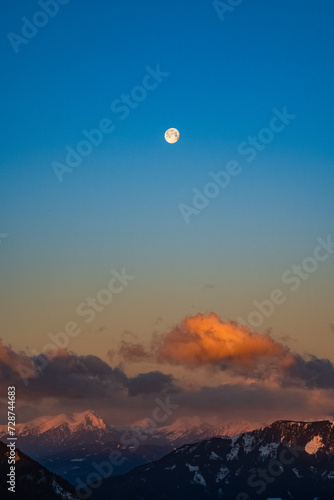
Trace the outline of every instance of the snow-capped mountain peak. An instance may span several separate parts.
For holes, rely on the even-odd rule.
[[[104,421],[96,415],[93,411],[90,410],[85,412],[72,414],[74,426],[75,425],[78,427],[82,425],[86,427],[90,427],[96,429],[104,430],[108,429]]]
[[[16,430],[17,434],[21,436],[34,435],[40,435],[52,430],[59,429],[65,429],[71,433],[83,430],[106,430],[107,426],[101,418],[97,417],[93,411],[89,410],[84,412],[78,413],[65,414],[65,413],[54,416],[46,416],[40,417],[26,423],[17,423]],[[7,426],[5,425],[0,426],[0,437],[7,434]]]
[[[144,419],[135,422],[131,427],[153,430],[150,433],[153,439],[157,439],[160,442],[166,442],[175,447],[213,437],[234,437],[246,432],[259,428],[264,423],[243,421],[227,422],[216,416],[182,416],[173,421],[172,423],[155,429],[152,425],[151,419]]]

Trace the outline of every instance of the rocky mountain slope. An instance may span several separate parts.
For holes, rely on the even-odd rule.
[[[74,488],[66,481],[53,473],[50,472],[38,463],[19,450],[16,450],[15,463],[15,493],[8,490],[9,484],[7,483],[9,470],[8,457],[9,452],[6,444],[0,441],[0,498],[4,500],[6,499],[25,500],[78,500]]]
[[[134,469],[125,475],[106,479],[99,488],[93,491],[92,499],[107,500],[168,500],[172,498],[177,500],[266,500],[271,498],[286,500],[334,500],[334,422],[329,420],[317,422],[278,421],[267,427],[244,433],[234,438],[215,438],[197,443],[183,446],[157,461]]]

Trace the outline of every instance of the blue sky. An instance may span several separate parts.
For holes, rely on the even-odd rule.
[[[4,339],[22,347],[29,337],[41,348],[47,331],[59,329],[72,315],[80,299],[104,286],[109,269],[124,267],[137,276],[132,290],[99,319],[118,337],[124,329],[136,330],[140,335],[149,335],[158,316],[170,325],[188,313],[213,310],[232,319],[250,311],[253,301],[264,297],[279,283],[282,272],[312,254],[318,236],[326,237],[333,229],[333,108],[332,23],[334,6],[331,2],[251,2],[245,0],[221,22],[212,3],[203,0],[162,3],[151,0],[145,2],[69,1],[28,43],[20,45],[16,55],[7,37],[9,31],[21,35],[23,15],[30,20],[40,8],[36,2],[5,0],[0,23],[3,90],[1,94],[1,232],[9,235],[1,244],[2,301],[5,318]],[[299,338],[301,350],[320,349],[312,338],[315,326],[327,342],[331,316],[333,265],[329,258],[288,304],[263,325]],[[210,179],[209,172],[223,170],[229,160],[239,160],[243,171],[186,226],[178,208],[179,203],[191,204],[194,188],[202,189]],[[66,145],[75,148],[83,138],[81,131],[95,129],[103,117],[112,120],[116,128],[59,184],[51,162],[64,162]],[[238,145],[270,123],[273,108],[284,109],[297,116],[250,164],[237,151]],[[158,66],[169,75],[123,120],[109,109],[113,101],[142,83],[148,69]],[[106,337],[98,347],[87,333],[87,340],[78,342],[75,348],[103,353],[110,339]],[[182,136],[176,145],[168,145],[162,136],[168,127],[178,127]],[[205,283],[212,283],[216,288],[204,290]]]

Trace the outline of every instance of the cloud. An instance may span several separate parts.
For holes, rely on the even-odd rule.
[[[268,336],[250,332],[247,328],[231,323],[224,323],[216,314],[212,313],[206,316],[201,314],[185,318],[183,322],[167,334],[159,347],[158,360],[162,362],[166,361],[173,364],[182,364],[189,367],[195,367],[207,365],[215,365],[219,367],[226,365],[254,368],[261,362],[284,356],[286,349]]]
[[[11,346],[5,346],[0,338],[0,379],[2,383],[9,383],[14,380],[20,379],[23,372],[29,373],[31,378],[37,375],[32,359],[28,357],[25,353],[17,353],[12,350]]]
[[[279,356],[286,351],[282,346],[274,348],[281,371],[276,370],[281,378],[279,384],[267,379],[222,384],[216,387],[195,387],[189,384],[184,386],[170,374],[154,371],[139,374],[130,378],[118,367],[114,368],[97,356],[82,356],[63,350],[52,356],[42,370],[41,359],[34,369],[35,358],[31,358],[22,352],[18,353],[0,343],[0,391],[6,395],[8,385],[15,385],[17,389],[18,419],[22,421],[41,415],[85,410],[91,407],[114,423],[131,423],[136,420],[150,417],[156,405],[155,400],[169,394],[173,404],[179,405],[178,415],[219,415],[227,420],[235,419],[302,418],[323,417],[333,412],[334,387],[333,368],[330,362],[313,357],[307,360],[287,352],[291,357]],[[204,355],[194,350],[172,359],[178,363],[183,362],[184,356],[192,369],[196,366],[194,361],[221,369],[224,362],[234,369],[254,372],[256,365],[236,351],[232,357],[223,351],[210,357],[210,350],[205,342]],[[174,334],[166,345],[161,337],[153,336],[150,355],[169,357],[171,352],[165,348],[175,344]],[[269,338],[269,342],[257,343],[252,352],[256,359],[266,359],[273,341]],[[22,367],[29,368],[28,385],[24,385],[21,375]],[[0,420],[5,422],[6,406],[0,403]],[[238,327],[232,323],[228,338],[233,339]],[[191,330],[190,340],[201,339],[201,335],[196,336]],[[187,345],[188,339],[186,334],[181,340]],[[213,335],[211,341],[215,347],[217,341]],[[285,359],[293,360],[292,364],[284,363]],[[327,390],[319,390],[319,385]]]
[[[212,289],[216,287],[217,286],[209,283],[208,283],[206,284],[205,284],[203,288],[206,289]]]
[[[176,392],[175,381],[174,377],[172,375],[163,373],[158,371],[153,372],[139,374],[135,377],[128,380],[127,385],[130,396],[135,396],[139,394],[143,394],[157,392],[155,393],[168,392]]]
[[[120,345],[118,353],[121,357],[127,360],[131,360],[133,362],[153,359],[153,354],[149,352],[145,351],[145,349],[142,344],[129,341],[125,341],[123,340]]]
[[[67,355],[55,357],[49,360],[48,364],[38,374],[38,376],[29,381],[29,390],[42,396],[49,397],[56,397],[80,399],[86,398],[97,399],[103,397],[108,397],[121,390],[125,387],[127,379],[126,375],[120,370],[112,368],[97,356],[78,356],[72,353],[68,353]]]
[[[7,391],[8,384],[20,387],[20,400],[35,400],[55,398],[65,400],[96,400],[105,398],[112,399],[128,396],[135,396],[139,394],[152,394],[175,390],[175,381],[172,375],[167,375],[157,371],[137,375],[136,377],[129,378],[119,367],[113,368],[100,358],[92,355],[80,356],[62,349],[51,357],[40,356],[30,358],[24,353],[16,353],[10,348],[0,343],[0,359],[1,389]]]
[[[307,390],[297,387],[280,387],[258,382],[249,383],[225,384],[215,387],[203,387],[195,391],[189,391],[173,395],[172,401],[180,405],[180,414],[209,416],[217,415],[226,421],[244,420],[249,421],[257,420],[263,422],[268,420],[272,421],[280,419],[305,420],[316,418],[322,419],[333,413],[334,407],[333,401],[334,390]]]
[[[309,356],[310,359],[306,360],[294,353],[294,362],[285,373],[282,379],[282,385],[290,385],[296,380],[301,381],[306,388],[314,389],[315,388],[332,389],[334,386],[334,368],[332,363],[327,359],[320,359],[313,356]]]
[[[234,375],[257,380],[271,380],[281,386],[295,386],[307,388],[334,388],[334,368],[331,361],[310,356],[307,360],[293,352],[287,347],[276,341],[267,334],[261,334],[253,332],[248,328],[233,322],[223,321],[216,313],[210,313],[206,315],[200,314],[187,317],[178,325],[166,333],[153,337],[149,348],[145,350],[144,346],[140,343],[122,342],[118,354],[126,361],[154,360],[159,363],[164,363],[183,366],[190,369],[196,369],[200,367],[206,367],[229,372]]]

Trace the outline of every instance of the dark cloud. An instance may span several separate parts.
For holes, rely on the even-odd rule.
[[[327,359],[320,359],[314,356],[309,356],[310,359],[306,360],[296,354],[294,356],[294,363],[292,366],[288,367],[282,378],[282,385],[288,386],[296,384],[296,382],[303,387],[311,389],[319,388],[324,389],[330,389],[334,388],[334,368],[332,363]]]
[[[118,354],[123,358],[128,361],[134,362],[138,361],[149,360],[153,360],[154,358],[153,353],[147,352],[142,344],[129,341],[122,341],[118,350]]]
[[[120,394],[134,396],[140,394],[150,394],[172,390],[174,386],[174,379],[171,375],[167,375],[157,371],[143,374],[130,378],[118,367],[114,368],[98,357],[93,355],[81,356],[65,351],[61,351],[52,357],[41,356],[30,358],[23,353],[17,354],[10,348],[0,344],[1,350],[0,364],[1,384],[3,390],[7,390],[8,384],[17,386],[20,392],[20,397],[24,400],[31,399],[60,398],[64,400],[78,400],[82,399],[95,400],[104,398],[111,399]]]
[[[176,392],[175,381],[174,376],[157,371],[154,372],[144,373],[139,374],[135,377],[128,380],[127,385],[130,396],[135,396],[139,394],[156,393],[167,392]]]
[[[216,287],[217,286],[209,283],[208,283],[206,284],[205,284],[203,288],[206,289],[212,289]]]
[[[215,387],[203,387],[193,392],[189,391],[171,396],[172,401],[180,405],[179,415],[191,415],[208,416],[217,415],[227,421],[243,420],[248,421],[259,421],[263,422],[268,420],[287,419],[305,420],[313,418],[325,418],[333,412],[333,402],[334,390],[324,391],[319,390],[311,391],[294,387],[284,388],[256,383],[246,384],[241,383],[237,384],[226,384]]]
[[[30,359],[24,352],[17,353],[12,350],[11,346],[5,346],[0,338],[0,382],[5,384],[6,382],[10,382],[21,378],[21,373],[24,371],[29,372],[30,376],[34,376],[36,373],[31,357]]]
[[[109,365],[99,358],[95,356],[80,356],[70,353],[65,355],[59,356],[49,359],[47,365],[39,372],[37,376],[28,380],[28,389],[31,393],[40,395],[42,397],[56,397],[80,399],[89,397],[94,400],[103,397],[111,396],[125,387],[127,379],[126,375],[118,369],[113,369]]]

